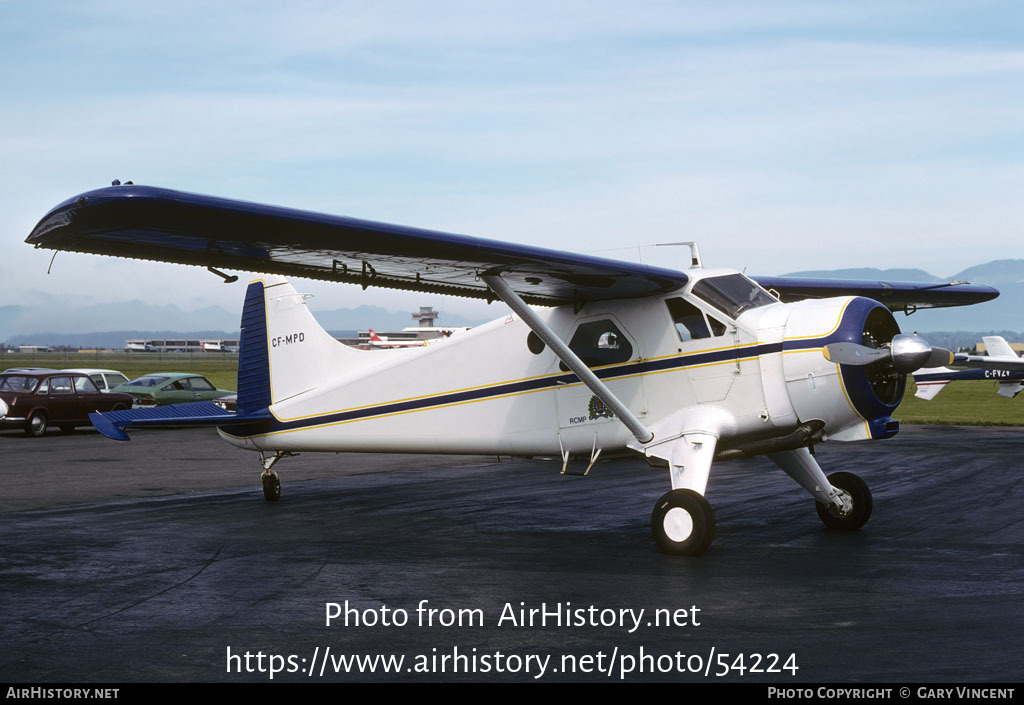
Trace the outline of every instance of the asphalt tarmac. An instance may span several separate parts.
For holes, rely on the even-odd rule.
[[[819,445],[818,458],[825,470],[860,473],[874,493],[874,515],[858,533],[833,532],[822,527],[809,496],[770,462],[760,459],[718,463],[707,493],[718,519],[717,538],[703,558],[689,559],[660,555],[649,534],[653,503],[668,487],[667,473],[629,458],[600,464],[586,477],[560,476],[556,461],[437,456],[306,454],[281,461],[282,500],[274,505],[263,500],[256,454],[232,448],[205,429],[136,432],[131,443],[115,443],[86,430],[32,440],[14,431],[0,432],[0,526],[3,609],[0,681],[32,683],[458,681],[622,681],[831,683],[1016,682],[1024,677],[1024,486],[1021,482],[1023,429],[907,427],[889,442]]]

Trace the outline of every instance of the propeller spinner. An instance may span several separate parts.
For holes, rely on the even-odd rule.
[[[863,366],[886,360],[890,361],[895,370],[906,375],[922,368],[938,367],[951,364],[953,359],[952,351],[939,347],[933,347],[921,337],[911,334],[899,334],[894,336],[891,342],[880,348],[873,348],[854,343],[843,342],[826,345],[823,349],[824,356],[829,361],[846,365]]]

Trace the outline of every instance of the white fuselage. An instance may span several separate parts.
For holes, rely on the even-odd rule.
[[[509,315],[456,336],[441,345],[397,351],[387,356],[346,348],[324,334],[289,284],[272,278],[267,282],[267,332],[274,422],[258,432],[222,436],[238,446],[267,451],[345,451],[532,455],[619,450],[634,440],[625,426],[607,412],[589,388],[561,368],[559,359],[546,347],[535,353],[527,343],[532,331],[516,315]],[[600,332],[611,323],[612,335],[601,335],[592,342],[593,352],[604,358],[586,363],[641,422],[664,436],[667,424],[680,409],[714,407],[732,420],[717,431],[724,437],[756,439],[783,436],[810,419],[822,420],[830,438],[853,440],[871,437],[870,430],[845,391],[840,367],[822,357],[822,341],[837,330],[851,298],[768,304],[744,311],[734,320],[690,292],[695,282],[723,271],[700,269],[683,289],[673,294],[636,300],[589,303],[576,312],[572,305],[538,310],[538,314],[561,339],[569,343],[579,330]],[[681,299],[711,319],[706,336],[692,340],[670,311],[670,299]]]

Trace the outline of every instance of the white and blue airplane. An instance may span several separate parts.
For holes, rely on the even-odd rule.
[[[986,346],[987,355],[967,355],[957,354],[953,361],[954,366],[968,367],[972,369],[950,369],[946,367],[930,368],[923,368],[913,374],[916,385],[915,396],[926,400],[933,400],[950,381],[965,380],[995,380],[999,382],[995,393],[1010,398],[1015,398],[1024,388],[1024,362],[1002,336],[984,336],[983,340]]]
[[[276,462],[301,451],[338,451],[560,456],[564,473],[570,462],[582,461],[588,471],[600,455],[626,452],[667,468],[671,488],[655,504],[650,525],[659,548],[670,554],[697,555],[706,551],[715,534],[715,516],[704,495],[714,460],[765,454],[814,497],[819,516],[828,527],[857,530],[871,516],[872,497],[864,481],[848,472],[825,475],[812,453],[814,443],[888,438],[899,430],[892,414],[904,394],[906,375],[919,368],[948,364],[953,354],[900,331],[891,311],[971,304],[994,298],[998,291],[982,286],[750,277],[731,269],[705,268],[694,244],[689,269],[679,271],[458,235],[133,185],[119,185],[77,195],[50,210],[26,240],[37,247],[259,272],[246,291],[241,321],[237,413],[232,415],[207,402],[91,415],[96,428],[113,439],[128,440],[126,429],[172,424],[215,425],[226,442],[260,453],[265,498],[274,502],[281,494]],[[504,301],[513,313],[432,346],[381,354],[347,348],[323,331],[286,275]]]

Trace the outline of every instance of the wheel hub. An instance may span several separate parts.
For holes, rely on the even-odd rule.
[[[840,518],[849,516],[853,510],[853,505],[852,496],[844,490],[836,488],[836,493],[832,498],[832,500],[828,506],[829,513]]]
[[[681,542],[687,540],[693,532],[694,523],[691,514],[683,508],[678,507],[674,507],[665,514],[663,524],[665,533],[672,541]]]

